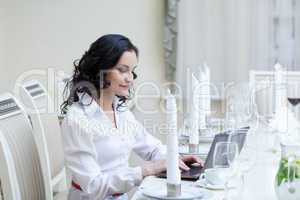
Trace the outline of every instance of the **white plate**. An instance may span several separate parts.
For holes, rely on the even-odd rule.
[[[141,186],[139,189],[142,193],[144,195],[147,197],[158,199],[173,200],[189,200],[197,198],[198,199],[207,199],[211,197],[212,195],[210,192],[196,187],[194,187],[191,185],[182,185],[181,188],[181,196],[175,197],[168,197],[167,195],[167,191],[166,184],[161,185],[161,184],[157,185],[153,185],[146,187]]]

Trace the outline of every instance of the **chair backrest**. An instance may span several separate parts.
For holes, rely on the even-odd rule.
[[[256,93],[255,91],[257,106],[258,104],[258,109],[260,113],[266,113],[266,112],[270,113],[271,110],[274,110],[275,100],[275,92],[274,94],[275,89],[274,78],[275,72],[273,71],[268,71],[252,70],[249,72],[250,86],[255,87]],[[287,90],[287,97],[292,98],[300,98],[300,71],[286,71],[284,74],[284,78]],[[300,117],[300,113],[298,114],[299,116],[297,117]]]
[[[37,81],[33,80],[25,83],[23,85],[20,92],[23,103],[28,106],[28,113],[31,119],[32,124],[34,133],[39,140],[41,145],[39,145],[39,150],[43,156],[47,161],[45,160],[44,164],[47,164],[50,175],[52,181],[52,185],[54,185],[53,180],[61,181],[57,177],[65,178],[63,174],[65,170],[64,163],[64,155],[63,148],[62,144],[61,131],[58,119],[57,113],[51,113],[47,112],[47,103],[51,103],[51,99],[42,84]],[[37,90],[39,95],[33,95],[38,93],[31,90],[33,87],[36,92]]]
[[[1,162],[0,169],[0,198],[1,200],[6,199],[21,200],[21,199],[18,182],[17,181],[17,175],[15,171],[15,164],[8,144],[2,132],[0,130],[0,164]]]
[[[42,172],[38,151],[36,146],[36,142],[33,136],[29,120],[23,108],[13,95],[8,93],[0,95],[0,117],[1,151],[0,149],[1,159],[6,163],[1,165],[1,170],[3,170],[1,174],[1,179],[9,181],[10,182],[2,182],[4,192],[9,192],[11,186],[13,190],[18,190],[18,193],[4,194],[4,196],[13,196],[13,200],[17,199],[28,200],[36,200],[47,199],[45,193],[47,189],[44,182]],[[8,173],[5,178],[5,171],[8,171]]]
[[[257,105],[258,111],[259,114],[263,114],[270,113],[274,110],[273,103],[274,101],[275,103],[274,88],[273,82],[274,80],[274,72],[272,71],[263,71],[251,70],[249,73],[249,77],[250,87],[254,89],[253,95],[255,95],[254,99]]]

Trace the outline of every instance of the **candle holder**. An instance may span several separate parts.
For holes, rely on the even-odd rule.
[[[199,152],[199,144],[189,144],[189,153],[196,154],[200,153]]]
[[[177,197],[181,196],[181,184],[175,184],[167,183],[167,196],[170,197]]]

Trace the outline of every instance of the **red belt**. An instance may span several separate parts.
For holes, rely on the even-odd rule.
[[[80,185],[76,183],[73,181],[71,182],[73,183],[71,183],[74,188],[78,190],[83,191]],[[116,193],[111,196],[116,197],[123,195],[123,193]]]

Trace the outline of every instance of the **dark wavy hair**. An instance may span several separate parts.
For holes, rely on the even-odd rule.
[[[82,93],[83,96],[87,94],[92,97],[92,99],[100,99],[100,90],[109,87],[110,83],[105,79],[106,75],[106,71],[113,68],[118,62],[123,53],[127,51],[134,51],[138,58],[138,50],[127,37],[117,34],[109,34],[101,37],[91,44],[89,48],[79,60],[75,60],[73,64],[75,68],[72,76],[69,81],[67,81],[63,94],[65,100],[61,106],[61,113],[66,114],[69,106],[76,102],[80,101],[78,93]],[[119,100],[118,108],[124,104],[132,95],[132,91],[129,91],[129,97],[122,96],[118,96],[120,101]],[[133,79],[137,79],[137,75],[133,71]]]

